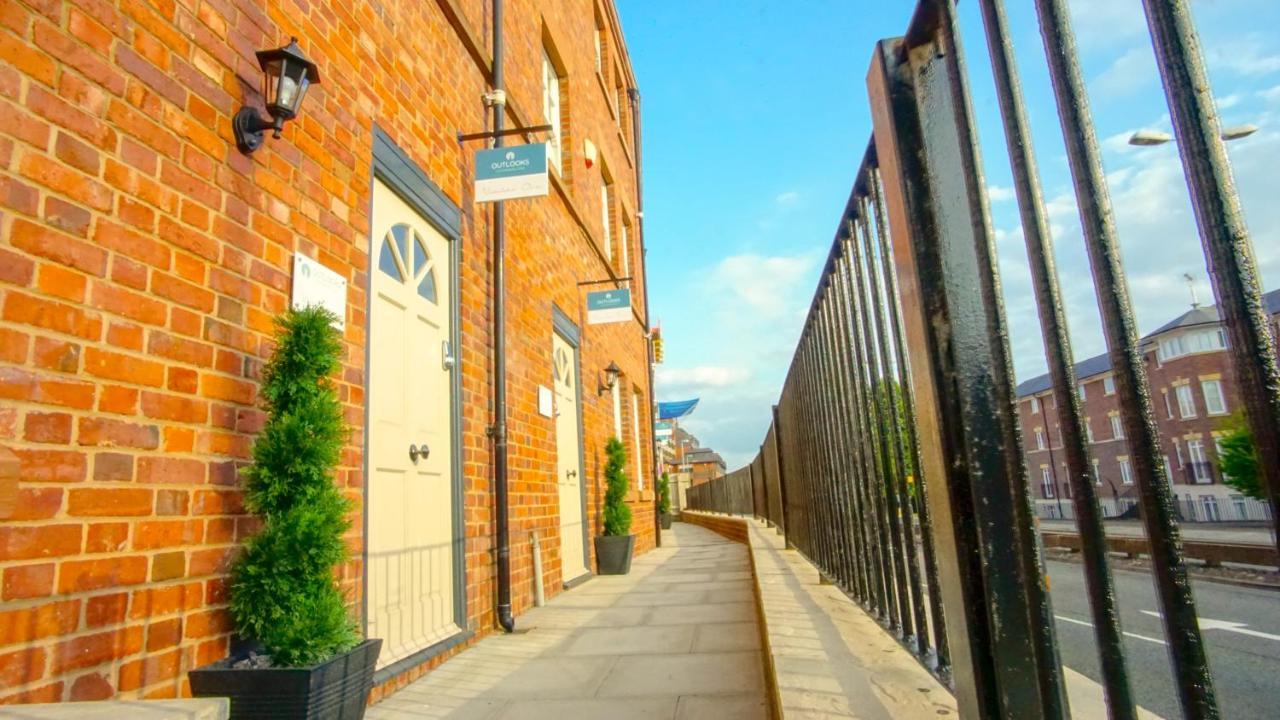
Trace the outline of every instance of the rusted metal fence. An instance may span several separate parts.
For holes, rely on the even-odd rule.
[[[773,524],[827,576],[878,618],[953,687],[964,718],[1065,718],[1070,716],[1018,425],[1011,361],[990,217],[953,0],[922,0],[905,35],[877,43],[867,80],[874,131],[840,221],[767,434],[749,466],[690,491],[691,508],[758,516]],[[1180,543],[1176,501],[1165,473],[1113,218],[1065,0],[1035,2],[1116,385],[1172,668],[1183,713],[1187,718],[1214,718],[1219,713]],[[1186,0],[1143,0],[1209,268],[1256,445],[1262,457],[1280,456],[1280,377],[1258,280]],[[1099,505],[1088,454],[1048,224],[1005,16],[1001,0],[977,0],[982,11],[1053,388],[1062,405],[1061,429],[1106,700],[1111,718],[1136,718]],[[1263,463],[1273,518],[1280,486],[1280,463]]]
[[[691,486],[687,493],[687,509],[742,515],[752,515],[755,511],[753,486],[751,476],[751,467],[747,466],[707,482]]]

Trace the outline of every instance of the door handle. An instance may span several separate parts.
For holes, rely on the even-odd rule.
[[[571,478],[575,478],[577,475],[577,471],[572,469],[566,471],[566,477]]]
[[[412,462],[416,463],[420,458],[425,460],[429,456],[430,450],[427,444],[423,443],[420,448],[412,444],[409,446],[409,455]]]

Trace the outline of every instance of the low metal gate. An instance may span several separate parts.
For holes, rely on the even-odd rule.
[[[827,576],[882,621],[953,688],[964,718],[1063,718],[1070,717],[1018,426],[1010,355],[990,218],[953,0],[922,0],[904,36],[878,42],[867,78],[874,132],[839,224],[771,423],[757,456],[747,467],[690,490],[690,508],[759,516],[775,526]],[[1065,0],[1035,0],[1119,400],[1179,702],[1186,718],[1217,718],[1218,709],[1180,544],[1176,502],[1165,472],[1112,214]],[[1187,0],[1143,0],[1218,306],[1229,332],[1231,358],[1259,456],[1280,457],[1280,375],[1247,231],[1243,222]],[[982,11],[1053,388],[1060,403],[1061,427],[1107,704],[1112,718],[1136,718],[1103,531],[1045,211],[1002,1],[977,0]],[[1280,487],[1280,463],[1262,463],[1273,519]]]

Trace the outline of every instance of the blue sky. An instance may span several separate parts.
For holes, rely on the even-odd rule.
[[[767,428],[817,277],[871,130],[864,80],[875,41],[903,32],[915,2],[797,0],[793,2],[616,0],[644,101],[645,221],[652,313],[662,324],[667,356],[657,375],[659,400],[701,396],[701,406],[684,424],[705,443],[721,451],[731,469],[750,460]],[[1182,273],[1197,277],[1201,299],[1212,297],[1175,147],[1133,148],[1124,141],[1135,128],[1169,129],[1168,115],[1139,0],[1071,0],[1075,26],[1139,325],[1145,332],[1186,309],[1190,300]],[[1270,0],[1197,0],[1193,3],[1223,125],[1257,124],[1260,132],[1228,146],[1267,290],[1280,286],[1280,72],[1280,4]],[[1077,358],[1105,350],[1038,29],[1030,3],[1007,2]],[[960,2],[961,25],[990,196],[1017,375],[1020,380],[1044,372],[1045,364],[977,2]]]

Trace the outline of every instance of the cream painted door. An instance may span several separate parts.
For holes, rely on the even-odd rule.
[[[552,352],[554,371],[554,392],[559,503],[562,582],[569,582],[587,573],[584,542],[583,493],[579,429],[578,378],[575,349],[557,333],[553,333]]]
[[[367,576],[368,637],[383,638],[380,668],[456,633],[454,593],[453,460],[451,373],[444,360],[451,334],[449,252],[448,240],[388,188],[375,180],[372,211],[371,302],[369,349]]]

